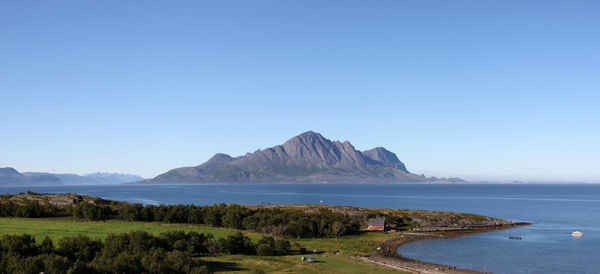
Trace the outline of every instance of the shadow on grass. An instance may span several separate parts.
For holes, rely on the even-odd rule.
[[[249,271],[250,269],[242,267],[240,267],[238,263],[224,262],[214,262],[208,261],[210,262],[205,262],[211,273],[212,272],[221,272],[242,271]]]

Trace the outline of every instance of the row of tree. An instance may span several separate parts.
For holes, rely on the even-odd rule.
[[[28,218],[47,217],[54,216],[56,212],[65,211],[53,206],[42,206],[38,201],[32,200],[27,200],[22,204],[17,204],[11,201],[3,199],[0,203],[0,217],[24,217]]]
[[[118,234],[110,234],[104,241],[92,239],[85,236],[67,237],[62,238],[56,247],[51,239],[47,237],[38,245],[31,235],[4,235],[0,240],[0,273],[163,273],[208,273],[208,268],[198,256],[210,254],[285,255],[290,254],[290,244],[287,240],[265,237],[255,244],[247,237],[240,233],[223,238],[215,239],[212,234],[202,234],[194,232],[172,231],[155,236],[143,231]]]
[[[75,218],[94,220],[102,220],[114,218],[129,221],[200,224],[209,226],[248,230],[280,236],[289,237],[336,237],[360,231],[360,222],[340,213],[335,213],[324,209],[309,213],[299,210],[272,208],[261,208],[253,209],[237,205],[227,205],[223,204],[208,206],[182,205],[148,205],[124,203],[107,205],[108,204],[94,204],[83,201],[72,205],[57,206],[46,203],[42,204],[35,200],[26,200],[19,204],[6,199],[0,199],[0,216],[27,217],[40,217],[71,216]]]
[[[249,230],[281,236],[290,237],[335,237],[360,231],[360,222],[340,213],[331,212],[325,209],[310,213],[299,210],[272,208],[264,208],[252,209],[238,205],[227,205],[223,204],[208,206],[182,205],[162,205],[158,206],[150,205],[144,206],[140,204],[124,204],[118,208],[117,218],[129,221],[150,221],[172,223],[186,223],[201,224],[218,227]]]

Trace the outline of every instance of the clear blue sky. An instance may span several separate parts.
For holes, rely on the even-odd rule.
[[[360,151],[381,145],[395,152],[411,171],[432,176],[458,176],[469,179],[571,181],[600,182],[600,1],[167,1],[4,1],[0,4],[0,164],[21,170],[84,173],[99,171],[124,172],[150,177],[175,167],[198,165],[217,152],[237,155],[278,144],[304,131],[314,130],[333,140],[348,140]]]

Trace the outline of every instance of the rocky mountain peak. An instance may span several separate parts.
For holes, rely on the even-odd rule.
[[[353,145],[349,142],[332,141],[313,131],[307,131],[290,139],[283,144],[260,150],[235,158],[225,154],[217,154],[200,166],[177,168],[146,182],[149,183],[274,183],[297,182],[338,182],[342,183],[361,182],[410,182],[425,181],[429,179],[409,172],[395,154],[381,147],[376,148],[362,152],[355,149]]]
[[[217,153],[206,162],[224,161],[228,161],[229,160],[234,159],[234,158],[227,154],[221,153]]]
[[[318,146],[325,147],[331,146],[331,141],[325,138],[320,134],[313,131],[307,131],[290,139],[282,145],[285,147],[297,146],[312,147]]]
[[[372,149],[361,152],[364,156],[381,163],[386,166],[391,167],[408,173],[405,166],[398,158],[394,153],[382,147],[377,147]]]
[[[196,168],[207,170],[208,169],[212,170],[216,167],[226,164],[235,160],[235,158],[223,153],[217,153],[207,161],[201,165]]]

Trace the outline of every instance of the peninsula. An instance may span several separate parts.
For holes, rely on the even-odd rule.
[[[0,195],[1,244],[4,250],[12,250],[0,262],[0,269],[6,272],[66,272],[84,269],[88,272],[117,273],[136,273],[153,271],[175,273],[204,273],[224,271],[244,272],[249,271],[319,273],[392,273],[396,270],[419,273],[471,273],[475,272],[403,258],[395,251],[398,245],[418,239],[470,233],[528,224],[473,214],[422,210],[362,208],[347,206],[317,205],[246,205],[224,204],[203,206],[187,205],[141,205],[70,193],[58,194],[29,193]],[[372,219],[385,220],[382,228],[371,228]],[[312,262],[299,260],[303,257],[315,257]],[[26,264],[20,261],[35,262]]]

